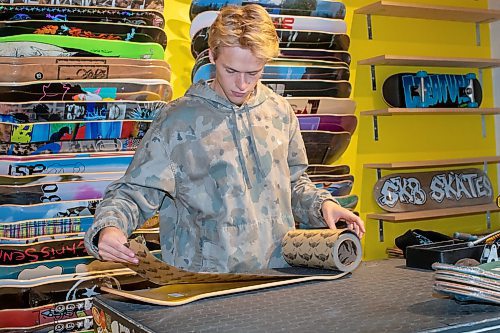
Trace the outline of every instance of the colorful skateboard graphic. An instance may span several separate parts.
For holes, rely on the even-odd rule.
[[[43,184],[60,182],[79,181],[81,182],[86,181],[117,179],[123,176],[124,172],[104,172],[100,173],[95,173],[75,174],[71,173],[67,174],[47,175],[21,176],[0,176],[0,186],[22,186]]]
[[[44,220],[71,217],[93,216],[99,200],[85,200],[81,201],[63,201],[29,205],[0,205],[0,222],[2,223],[27,220],[42,219],[46,219]]]
[[[342,180],[344,181],[330,182],[313,182],[317,189],[318,188],[327,190],[333,197],[345,196],[349,195],[352,189],[353,185],[353,181],[349,180]]]
[[[136,9],[148,9],[163,12],[164,4],[163,0],[147,0],[115,2],[111,2],[104,0],[44,0],[38,0],[39,5],[60,5],[78,7],[92,7],[113,8]],[[23,3],[32,5],[37,1],[27,0],[0,0],[0,3],[4,4]]]
[[[156,116],[166,111],[167,103],[163,101],[122,101],[76,101],[72,102],[68,101],[56,102],[12,103],[0,103],[0,121],[23,124],[28,123],[64,121],[85,120],[153,120]]]
[[[169,71],[170,71],[170,65],[162,59],[137,59],[113,57],[98,57],[56,56],[52,56],[34,55],[36,56],[4,57],[0,57],[0,64],[23,65],[31,64],[48,65],[107,65],[111,66],[115,65],[136,66],[142,67],[147,66],[154,66],[163,67]]]
[[[66,36],[55,36],[43,35],[25,34],[16,36],[0,37],[0,57],[25,57],[42,56],[69,57],[73,56],[82,57],[94,57],[98,56],[107,57],[114,57],[138,59],[164,59],[164,50],[162,46],[156,43],[140,43],[112,40],[84,39],[76,37]]]
[[[315,50],[306,48],[302,49],[298,48],[297,49],[291,48],[282,48],[280,51],[280,58],[297,59],[306,59],[310,61],[316,60],[321,61],[336,63],[340,62],[345,63],[349,65],[351,62],[351,58],[350,54],[346,51]]]
[[[350,210],[354,210],[356,207],[359,200],[359,198],[357,195],[353,194],[349,195],[341,196],[335,196],[334,199],[336,199],[339,204],[343,207]]]
[[[270,14],[272,20],[276,29],[301,30],[317,31],[321,32],[338,33],[346,33],[347,29],[346,22],[342,19],[335,19],[316,17],[298,16],[286,15]],[[197,15],[192,21],[190,29],[190,38],[192,39],[197,32],[204,28],[210,27],[219,13],[218,11],[206,11]]]
[[[345,18],[346,10],[344,3],[325,0],[313,0],[306,4],[307,8],[297,8],[296,2],[291,0],[281,0],[277,1],[261,0],[249,2],[258,4],[262,6],[271,14],[292,15],[309,16],[330,18],[343,19]],[[243,5],[249,3],[242,0],[196,0],[191,2],[190,15],[192,21],[199,13],[206,11],[217,11],[227,5]]]
[[[356,104],[354,100],[347,98],[340,98],[322,97],[318,98],[296,97],[291,97],[287,96],[286,98],[294,110],[297,115],[308,114],[354,114],[356,106]]]
[[[350,142],[351,135],[347,132],[337,132],[315,131],[301,131],[302,136],[304,141],[309,163],[314,164],[331,164],[340,158],[347,148]]]
[[[344,67],[308,66],[310,67],[296,66],[265,65],[261,78],[264,80],[313,80],[336,81],[348,81],[350,76],[349,70]],[[192,81],[197,82],[200,80],[210,80],[215,78],[215,64],[207,64],[198,68],[194,74]]]
[[[43,20],[48,19],[54,21],[76,21],[99,22],[125,23],[129,24],[138,25],[155,26],[164,29],[164,18],[162,12],[150,10],[117,9],[109,8],[60,6],[12,4],[2,4],[0,7],[0,20],[5,21],[32,20]]]
[[[347,81],[335,81],[313,80],[309,80],[305,85],[303,80],[261,80],[262,83],[279,95],[285,97],[305,97],[309,98],[322,97],[349,98],[351,91],[351,84]]]
[[[0,21],[0,37],[28,34],[66,36],[108,40],[116,40],[143,43],[159,43],[165,50],[167,43],[167,38],[164,30],[157,27],[132,25],[123,23],[119,24],[103,22],[96,22],[74,21],[70,22],[64,21],[38,20],[21,20],[19,21]]]
[[[293,48],[291,49],[303,48],[343,51],[348,51],[350,43],[350,39],[348,35],[344,34],[335,34],[323,32],[297,31],[278,29],[276,31],[278,35],[280,49]],[[195,58],[202,52],[208,48],[208,31],[205,27],[197,33],[192,39],[191,50],[193,57]]]
[[[15,222],[0,223],[0,237],[5,238],[28,238],[59,234],[68,233],[75,233],[84,232],[89,229],[93,222],[94,221],[93,216],[85,216],[81,217],[77,216],[75,217],[39,219],[33,220],[26,220]]]
[[[140,139],[101,139],[97,140],[88,140],[62,141],[46,143],[0,143],[0,155],[28,156],[31,155],[45,155],[69,153],[77,153],[114,152],[132,152],[136,150],[140,142]]]
[[[113,139],[141,139],[145,134],[149,128],[151,121],[141,121],[129,120],[111,121],[103,120],[105,121],[63,122],[33,123],[19,124],[0,123],[0,142],[9,143],[39,143],[82,140]]]
[[[350,133],[352,135],[356,128],[357,124],[357,120],[356,116],[352,115],[334,115],[332,114],[328,115],[297,115],[299,122],[301,130],[315,130],[328,131],[341,132],[345,131]]]
[[[383,209],[390,212],[402,212],[435,209],[486,204],[493,202],[493,189],[491,181],[488,177],[481,169],[465,169],[393,174],[384,177],[378,180],[374,187],[374,197],[378,205]]]
[[[448,74],[430,74],[422,71],[415,74],[407,73],[402,73],[393,75],[386,79],[383,86],[383,97],[387,104],[392,107],[411,108],[454,107],[467,107],[472,108],[479,107],[482,101],[482,91],[480,82],[477,79],[475,74],[460,75]]]

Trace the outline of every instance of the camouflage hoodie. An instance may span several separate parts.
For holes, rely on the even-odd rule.
[[[297,119],[291,107],[285,100],[260,83],[248,102],[239,107],[218,95],[204,81],[193,85],[183,97],[171,103],[169,109],[158,116],[142,141],[125,175],[108,187],[104,199],[96,211],[94,223],[86,235],[86,246],[90,253],[97,257],[96,235],[103,227],[114,226],[129,234],[158,211],[160,218],[160,235],[163,260],[172,265],[193,271],[237,272],[287,266],[281,254],[281,241],[285,233],[295,227],[294,219],[305,227],[325,227],[320,211],[322,201],[332,198],[327,191],[316,189],[305,173],[307,166],[307,158]]]

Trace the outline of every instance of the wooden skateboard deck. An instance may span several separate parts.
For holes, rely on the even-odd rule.
[[[48,0],[38,0],[38,3],[42,5],[60,5],[69,6],[77,8],[83,8],[91,6],[94,7],[110,8],[139,9],[149,9],[158,11],[163,13],[164,3],[162,0],[146,0],[134,2],[125,1],[123,2],[111,2],[103,0]],[[32,5],[37,1],[27,0],[0,0],[0,3],[5,4],[19,3],[23,3]]]
[[[309,175],[309,179],[310,178],[312,182],[335,182],[347,180],[353,182],[354,182],[354,176],[350,174],[335,175],[315,174],[313,175]]]
[[[351,84],[347,81],[335,81],[313,80],[309,80],[305,85],[303,80],[261,80],[262,83],[267,86],[280,96],[287,97],[306,97],[310,98],[323,97],[348,98],[351,93]]]
[[[35,155],[52,156],[52,154],[78,153],[113,152],[132,152],[136,150],[140,142],[140,139],[100,139],[98,140],[87,140],[61,141],[46,143],[0,143],[0,155],[5,155],[24,156]]]
[[[334,19],[317,17],[297,16],[289,15],[269,14],[274,24],[276,29],[303,30],[334,33],[341,33],[345,34],[347,31],[347,27],[346,22],[342,19]],[[219,13],[218,11],[204,11],[197,15],[192,21],[189,33],[191,40],[197,32],[204,28],[210,27],[215,20]]]
[[[477,80],[475,74],[460,75],[444,74],[435,75],[424,72],[419,72],[415,74],[409,73],[401,73],[392,75],[384,81],[382,90],[384,99],[387,104],[392,107],[411,108],[450,107],[477,107],[481,104],[482,98],[482,91],[480,82]]]
[[[345,19],[346,9],[344,3],[325,0],[314,0],[307,4],[307,8],[302,8],[297,4],[290,0],[284,0],[272,2],[265,0],[251,2],[262,5],[270,14],[292,15],[305,16],[311,16],[331,18]],[[190,19],[193,20],[196,16],[202,12],[210,10],[218,10],[227,5],[242,5],[246,3],[241,0],[233,0],[229,1],[223,0],[196,0],[191,2],[190,13]]]
[[[402,212],[466,206],[485,204],[493,202],[493,190],[491,182],[488,177],[481,169],[469,169],[447,170],[439,171],[393,174],[384,177],[378,180],[374,187],[374,197],[378,205],[383,209],[390,212]]]
[[[164,29],[164,18],[162,12],[151,10],[145,10],[123,9],[110,8],[65,6],[57,5],[58,6],[44,5],[4,4],[0,13],[0,20],[7,21],[30,20],[44,20],[48,18],[52,20],[77,21],[102,22],[125,23],[137,25],[155,26]]]
[[[134,66],[144,67],[149,66],[163,67],[169,71],[170,71],[170,66],[164,59],[136,59],[130,58],[108,57],[98,57],[54,56],[41,56],[30,56],[12,57],[4,56],[0,57],[0,64],[21,65],[35,64],[42,65],[68,65],[66,66],[75,65],[96,65],[111,66],[115,65]]]
[[[260,274],[244,273],[198,273],[183,271],[151,257],[146,248],[139,243],[134,241],[129,242],[130,248],[135,252],[139,259],[139,265],[130,267],[149,280],[162,286],[145,290],[125,291],[104,287],[100,290],[127,298],[149,303],[168,306],[176,306],[186,304],[200,299],[249,291],[316,280],[334,280],[342,277],[356,267],[361,259],[359,255],[360,245],[359,240],[354,234],[330,230],[312,231],[300,230],[291,232],[284,237],[283,245],[284,257],[290,262],[324,268],[329,265],[344,272],[336,275],[333,270],[325,276],[323,271],[306,270],[306,275],[303,269],[301,274],[285,274],[279,270],[270,270]],[[318,252],[315,251],[309,241],[314,242]],[[333,257],[337,257],[337,263]]]
[[[0,57],[22,57],[45,56],[68,57],[72,56],[85,57],[94,57],[98,56],[109,57],[115,57],[139,59],[164,59],[164,49],[160,44],[154,43],[140,43],[112,40],[90,39],[84,39],[76,37],[66,36],[57,36],[30,34],[19,35],[6,37],[0,37]]]
[[[316,188],[323,189],[327,190],[332,196],[345,196],[349,195],[352,189],[353,185],[353,181],[349,180],[341,180],[343,181],[329,182],[313,182],[316,187]]]
[[[356,106],[355,101],[349,98],[318,97],[314,98],[314,97],[309,98],[307,97],[291,97],[287,96],[286,98],[292,107],[294,111],[297,115],[304,114],[354,114]]]
[[[347,165],[329,165],[313,164],[309,164],[309,165],[306,171],[308,175],[340,175],[349,174],[350,172],[350,167]]]
[[[357,120],[356,116],[352,115],[336,115],[332,114],[318,115],[312,115],[297,115],[299,122],[301,130],[318,130],[322,131],[343,132],[345,131],[350,133],[352,135],[356,128],[357,124]]]
[[[347,132],[337,132],[315,131],[301,131],[305,145],[308,159],[310,164],[331,164],[340,158],[347,148],[350,142],[351,135]]]

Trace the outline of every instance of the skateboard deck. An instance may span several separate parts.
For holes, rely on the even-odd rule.
[[[313,175],[309,175],[309,179],[310,178],[312,182],[327,182],[331,183],[332,182],[336,182],[348,180],[349,181],[354,182],[354,176],[350,174],[333,175],[319,174],[315,174]]]
[[[283,0],[272,2],[264,0],[260,0],[251,2],[261,5],[271,14],[293,15],[302,16],[310,16],[341,19],[345,19],[346,9],[344,3],[325,0],[315,0],[311,1],[307,4],[306,8],[302,8],[292,0]],[[233,0],[229,1],[225,0],[196,0],[191,2],[190,13],[191,22],[199,14],[205,11],[219,10],[223,7],[229,5],[243,5],[247,3],[242,0]]]
[[[477,205],[485,204],[493,202],[493,188],[490,179],[481,169],[468,169],[449,170],[437,171],[393,174],[380,178],[374,186],[374,197],[378,205],[383,209],[390,212],[402,212]]]
[[[0,205],[0,223],[38,219],[53,219],[67,217],[75,217],[92,216],[95,212],[96,207],[100,200],[77,200],[73,201],[63,201],[29,205]]]
[[[38,185],[50,183],[60,182],[79,181],[110,180],[117,179],[123,176],[124,172],[103,172],[103,173],[67,174],[48,175],[16,176],[0,176],[0,186],[19,186]]]
[[[111,40],[89,39],[67,36],[59,36],[28,34],[5,37],[0,37],[0,57],[15,57],[52,56],[61,57],[63,56],[94,57],[98,56],[140,59],[164,59],[164,49],[160,44],[154,43],[141,43]]]
[[[350,167],[347,165],[328,165],[314,164],[310,164],[305,172],[309,175],[340,175],[349,174],[350,172]]]
[[[43,236],[66,233],[74,233],[83,232],[89,229],[93,222],[94,221],[93,216],[71,216],[73,217],[57,218],[52,218],[16,221],[12,222],[12,221],[0,223],[0,237],[5,238],[29,238]]]
[[[264,71],[262,73],[261,79],[266,80],[312,80],[335,81],[348,81],[350,77],[349,69],[344,67],[308,66],[309,67],[301,66],[291,66],[269,65],[269,64],[264,67]],[[197,82],[200,80],[213,80],[215,77],[215,73],[216,69],[214,64],[207,64],[200,67],[194,72],[192,80],[193,82]]]
[[[343,98],[321,97],[314,98],[300,97],[291,97],[287,96],[286,98],[292,107],[294,111],[297,115],[304,114],[354,114],[356,106],[355,101],[349,98]]]
[[[334,19],[317,17],[297,16],[289,15],[269,14],[274,24],[276,29],[301,30],[306,30],[322,32],[337,33],[341,33],[345,34],[347,31],[347,27],[346,22],[342,19]],[[215,20],[219,13],[218,11],[204,11],[197,15],[192,21],[189,32],[191,40],[197,32],[204,28],[210,27]]]
[[[170,71],[170,66],[164,59],[141,59],[110,57],[98,57],[56,56],[50,56],[37,55],[33,56],[9,57],[8,56],[0,57],[0,64],[21,65],[35,64],[42,65],[94,65],[111,66],[115,65],[134,66],[144,67],[149,66],[163,67],[169,71]]]
[[[357,120],[356,116],[352,115],[336,115],[332,114],[328,115],[297,115],[299,122],[301,130],[316,130],[338,132],[348,132],[352,135],[356,128],[357,124]]]
[[[4,4],[0,13],[0,20],[5,21],[32,20],[41,20],[50,19],[54,21],[78,21],[101,22],[124,23],[138,25],[155,26],[164,29],[164,18],[162,12],[151,10],[118,9],[110,8],[65,6],[57,5],[57,6],[43,5]]]
[[[93,7],[112,8],[137,9],[148,9],[163,12],[164,4],[163,0],[145,0],[134,2],[124,1],[126,2],[114,2],[94,0],[38,0],[39,5],[60,5],[69,6],[77,8]],[[23,3],[32,5],[38,1],[26,0],[0,0],[1,5],[2,4]]]
[[[293,48],[284,48],[280,50],[280,57],[290,59],[306,59],[310,61],[316,60],[321,61],[336,63],[340,62],[345,63],[349,65],[351,62],[351,58],[350,54],[346,51],[314,50],[316,49],[300,48],[295,49]]]
[[[149,303],[168,306],[176,306],[186,304],[200,299],[249,291],[315,280],[333,280],[341,278],[357,267],[361,259],[359,255],[360,245],[359,240],[354,234],[331,230],[317,231],[308,231],[300,230],[285,237],[283,246],[284,256],[288,261],[303,265],[309,265],[323,268],[328,265],[332,265],[336,270],[343,269],[343,273],[337,274],[330,270],[325,276],[325,270],[317,271],[305,269],[299,270],[300,274],[284,274],[282,270],[277,269],[254,274],[250,273],[198,273],[181,270],[151,257],[146,248],[136,241],[130,241],[129,245],[139,258],[139,266],[129,266],[150,281],[161,286],[145,290],[129,291],[124,291],[113,288],[101,287],[101,290],[127,298]],[[316,236],[314,243],[318,251],[314,250],[308,239],[313,235]],[[321,254],[318,250],[325,251]],[[334,255],[338,262],[333,259]]]
[[[337,132],[315,131],[301,131],[304,142],[309,163],[314,164],[331,164],[340,158],[347,148],[350,142],[351,135],[347,132]]]
[[[354,210],[358,204],[359,198],[357,195],[353,194],[350,195],[338,196],[333,197],[339,204],[342,207],[350,210]]]
[[[336,34],[324,32],[304,31],[300,31],[281,29],[276,29],[279,40],[279,45],[280,49],[293,48],[291,49],[304,48],[341,51],[348,51],[350,44],[350,37],[346,34]],[[208,29],[204,28],[197,32],[193,38],[191,44],[191,51],[194,58],[196,58],[203,51],[208,49]]]
[[[167,103],[163,101],[121,101],[71,101],[54,102],[0,103],[0,121],[25,124],[23,123],[28,123],[82,120],[152,120],[159,114],[166,110]]]
[[[37,155],[52,156],[52,154],[79,153],[112,152],[134,152],[137,148],[140,142],[140,139],[100,139],[98,140],[85,140],[61,141],[46,143],[0,143],[0,155],[7,155],[22,156]]]
[[[382,90],[384,99],[387,104],[392,107],[410,108],[455,107],[478,107],[482,101],[482,92],[481,85],[474,74],[461,75],[443,74],[434,75],[423,72],[419,72],[415,74],[409,73],[403,73],[392,75],[385,80]]]
[[[351,84],[347,81],[335,81],[313,80],[308,80],[306,85],[303,80],[261,80],[262,83],[279,95],[285,97],[305,97],[309,98],[324,97],[347,98],[351,95]]]
[[[132,120],[123,120],[113,121],[104,120],[100,121],[86,121],[37,123],[20,124],[0,123],[0,141],[10,143],[32,143],[81,140],[110,139],[117,139],[134,138],[141,139],[149,128],[151,121],[149,120],[140,121]]]
[[[353,182],[349,180],[342,180],[344,181],[328,182],[314,182],[315,187],[320,189],[324,189],[328,191],[332,196],[345,196],[349,195],[351,191],[353,186]]]
[[[34,243],[49,241],[64,240],[71,238],[77,238],[75,237],[83,238],[85,234],[84,232],[78,232],[76,233],[68,233],[49,235],[43,235],[38,237],[16,238],[0,237],[0,244],[5,245],[26,245]]]
[[[158,43],[165,49],[167,45],[167,37],[165,31],[161,28],[149,26],[134,25],[123,23],[117,24],[113,23],[101,22],[73,21],[72,22],[64,21],[42,20],[20,20],[18,21],[0,21],[0,37],[29,34],[68,36],[97,39],[110,40],[117,40],[142,43]]]

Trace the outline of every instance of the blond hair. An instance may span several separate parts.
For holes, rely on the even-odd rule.
[[[233,46],[249,49],[253,55],[260,59],[267,61],[279,55],[279,43],[276,31],[272,20],[267,12],[262,6],[253,4],[242,6],[227,6],[222,8],[218,16],[210,28],[208,43],[215,60],[217,59],[219,48],[224,46],[235,47]]]

